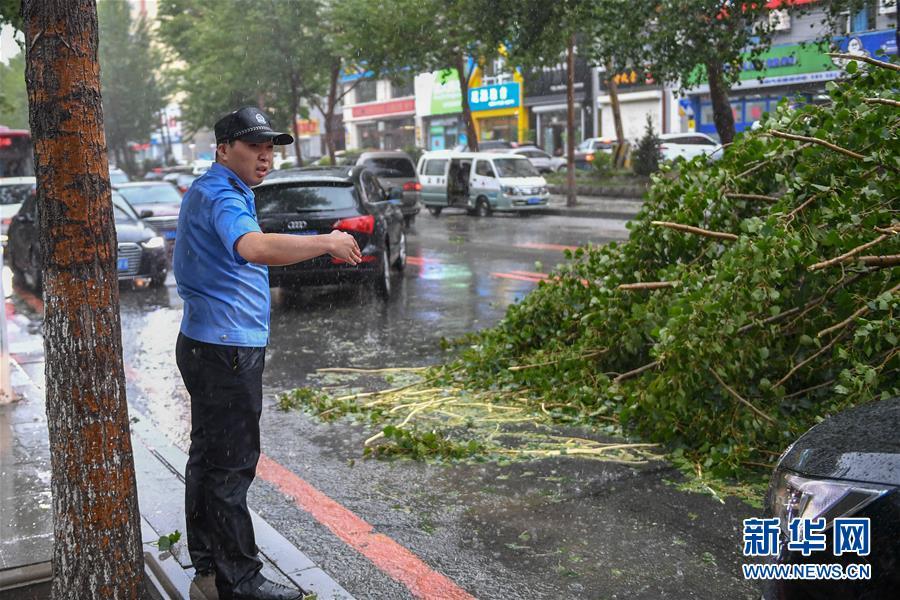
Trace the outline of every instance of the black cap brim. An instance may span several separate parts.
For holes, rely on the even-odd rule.
[[[242,141],[253,143],[262,143],[271,141],[275,145],[288,145],[293,144],[294,138],[289,134],[272,131],[261,131],[248,134],[239,138]]]

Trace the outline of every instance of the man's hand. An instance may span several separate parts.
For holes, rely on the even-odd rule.
[[[352,265],[356,265],[360,263],[362,259],[361,252],[355,239],[352,235],[342,231],[335,230],[328,234],[330,248],[328,253],[334,257],[343,260]]]

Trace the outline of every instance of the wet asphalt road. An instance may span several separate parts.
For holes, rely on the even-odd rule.
[[[476,218],[449,211],[437,219],[422,213],[408,236],[410,262],[390,302],[382,302],[366,289],[343,287],[308,289],[292,294],[273,289],[271,337],[264,380],[266,404],[262,420],[263,452],[401,545],[472,596],[485,599],[543,598],[758,598],[757,587],[740,579],[740,519],[758,515],[756,510],[738,502],[678,491],[669,481],[679,477],[665,462],[639,467],[568,458],[549,459],[501,467],[491,463],[447,466],[409,462],[361,460],[362,442],[374,431],[351,421],[321,424],[298,412],[283,413],[274,408],[274,394],[306,384],[317,368],[419,366],[437,363],[444,358],[439,341],[496,324],[507,306],[535,287],[536,261],[546,271],[563,259],[562,247],[626,239],[624,221],[544,216]],[[189,405],[173,358],[182,305],[171,277],[166,289],[123,291],[121,305],[124,350],[130,402],[135,413],[149,419],[179,446],[188,448]],[[251,506],[357,598],[398,599],[415,597],[410,589],[349,546],[270,484],[257,480],[250,492]]]

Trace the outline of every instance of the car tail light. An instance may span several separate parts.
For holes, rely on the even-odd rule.
[[[664,145],[660,145],[659,148],[660,151],[664,151],[668,150],[668,147]]]
[[[421,191],[421,184],[418,182],[406,182],[403,186],[403,191]]]
[[[375,221],[374,216],[370,215],[363,216],[339,220],[334,223],[332,227],[337,230],[358,232],[359,233],[372,234],[374,231],[374,225]]]
[[[7,217],[2,219],[2,224],[7,226],[11,224],[12,219],[11,217]]]
[[[585,158],[586,161],[590,162],[594,160],[594,154],[587,154]]]

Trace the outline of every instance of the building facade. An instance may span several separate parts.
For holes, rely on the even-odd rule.
[[[404,81],[377,80],[364,75],[345,75],[342,79],[342,85],[352,88],[344,98],[343,118],[347,149],[367,149],[398,150],[415,145],[415,116],[416,112],[414,87],[412,77]]]
[[[564,56],[556,65],[532,70],[526,72],[525,78],[528,83],[528,91],[524,101],[529,113],[530,128],[529,136],[536,145],[552,155],[562,155],[566,152],[567,120],[567,67]],[[593,137],[597,125],[596,112],[593,101],[595,93],[593,79],[597,71],[589,66],[586,60],[576,55],[575,60],[574,94],[575,122],[575,144],[589,137]]]

